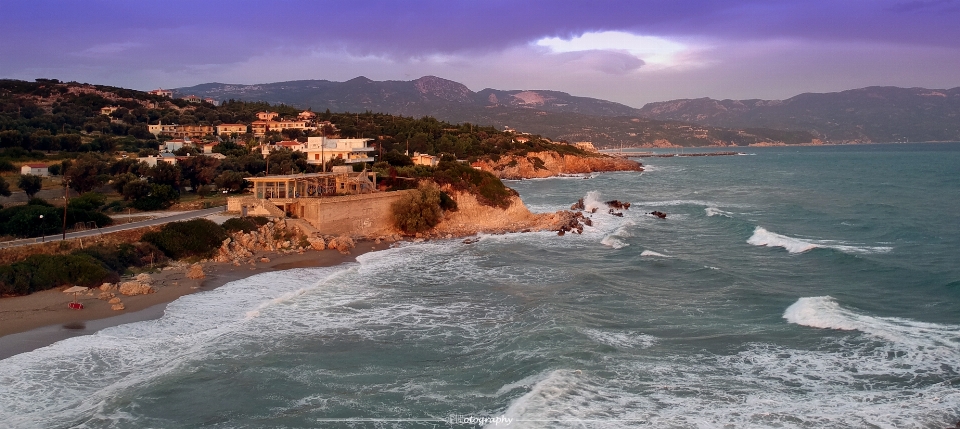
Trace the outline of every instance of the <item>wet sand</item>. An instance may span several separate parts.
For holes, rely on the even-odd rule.
[[[256,255],[255,261],[266,256],[271,262],[235,266],[229,263],[218,263],[210,262],[203,264],[206,277],[202,279],[187,279],[185,269],[167,269],[151,274],[156,293],[146,295],[128,296],[117,294],[125,306],[124,310],[114,312],[108,302],[97,298],[100,292],[97,288],[76,297],[85,307],[81,310],[73,310],[67,306],[74,298],[73,294],[64,293],[57,289],[39,292],[25,296],[0,299],[0,359],[41,348],[67,338],[91,334],[108,327],[140,321],[158,319],[164,314],[167,304],[184,295],[214,289],[230,282],[263,272],[309,267],[327,267],[355,261],[357,256],[364,253],[387,248],[389,243],[359,242],[348,256],[333,250],[317,251],[310,250],[303,253],[281,254],[270,252]]]

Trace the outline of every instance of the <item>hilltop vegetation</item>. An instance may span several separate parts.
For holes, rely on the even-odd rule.
[[[222,99],[260,100],[320,110],[329,109],[343,111],[371,111],[419,117],[430,116],[449,122],[483,124],[502,129],[507,126],[523,131],[572,142],[591,141],[598,147],[680,146],[743,145],[758,143],[808,143],[815,137],[810,133],[800,130],[785,134],[758,126],[751,130],[713,126],[691,126],[694,121],[660,120],[643,116],[640,110],[618,103],[548,90],[504,90],[486,89],[475,92],[460,83],[433,76],[426,76],[412,81],[374,81],[362,76],[345,82],[309,80],[248,85],[210,83],[176,90],[179,94],[194,94]]]

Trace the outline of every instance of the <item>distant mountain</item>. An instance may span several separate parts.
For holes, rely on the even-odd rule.
[[[461,83],[433,76],[427,76],[411,81],[374,81],[362,76],[343,82],[336,82],[325,80],[308,80],[249,85],[211,83],[173,90],[177,96],[192,94],[222,100],[231,99],[282,103],[321,110],[362,112],[366,110],[412,116],[433,115],[437,110],[453,116],[474,117],[477,109],[502,106],[534,109],[548,112],[565,113],[578,113],[597,116],[628,116],[637,114],[638,109],[617,103],[585,97],[578,97],[558,91],[502,90],[490,89],[474,92]]]
[[[720,127],[743,128],[760,127],[787,130],[804,130],[829,141],[893,142],[898,141],[960,141],[960,87],[947,90],[939,89],[885,87],[868,87],[859,89],[830,93],[806,93],[784,100],[716,100],[708,98],[676,100],[646,104],[638,113],[645,117],[658,120],[681,121]]]
[[[177,96],[194,95],[222,100],[263,101],[322,111],[328,109],[334,112],[361,112],[368,111],[418,117],[429,116],[455,123],[467,122],[500,127],[509,126],[521,131],[569,141],[591,141],[600,147],[633,146],[695,146],[784,142],[789,143],[809,142],[814,136],[804,132],[783,133],[771,130],[734,130],[644,119],[639,116],[640,110],[622,104],[591,98],[573,96],[564,92],[543,90],[499,90],[490,88],[475,92],[460,83],[429,75],[412,81],[374,81],[362,76],[343,82],[308,80],[249,85],[211,83],[173,90]]]

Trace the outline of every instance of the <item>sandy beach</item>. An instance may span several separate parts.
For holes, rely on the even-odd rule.
[[[359,243],[348,255],[332,250],[319,251],[309,250],[300,253],[282,254],[271,252],[255,255],[256,262],[265,256],[270,262],[258,262],[254,265],[244,264],[236,267],[230,263],[207,262],[202,265],[206,276],[202,279],[189,279],[185,268],[164,269],[151,274],[156,293],[132,296],[120,296],[126,309],[114,312],[108,302],[98,299],[99,289],[79,294],[78,299],[85,307],[81,310],[72,310],[66,305],[74,299],[74,294],[63,293],[58,289],[44,291],[25,296],[0,298],[0,359],[33,350],[67,338],[91,334],[108,327],[145,320],[157,319],[163,315],[167,304],[184,295],[214,289],[232,281],[244,278],[257,273],[305,267],[327,267],[355,261],[358,255],[387,248],[389,243],[376,244],[364,241]]]

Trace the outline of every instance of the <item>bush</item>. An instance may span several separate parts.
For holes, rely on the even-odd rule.
[[[20,237],[38,237],[42,235],[55,234],[61,232],[62,222],[59,209],[43,205],[30,205],[11,207],[0,211],[0,232]]]
[[[163,252],[150,243],[141,243],[132,244],[126,243],[118,245],[114,248],[103,246],[97,246],[75,251],[73,254],[79,254],[91,256],[99,261],[112,270],[118,273],[123,273],[130,267],[140,267],[155,263],[163,263],[166,259]]]
[[[395,226],[403,232],[410,234],[428,231],[438,224],[442,217],[441,200],[441,193],[436,183],[425,181],[420,184],[415,192],[410,192],[401,199],[393,203],[391,207]]]
[[[453,189],[467,192],[477,195],[479,203],[486,205],[503,208],[509,207],[511,203],[511,197],[517,195],[515,191],[505,186],[500,179],[488,172],[477,170],[467,165],[457,162],[441,162],[434,173],[433,178],[437,183],[450,185]]]
[[[108,279],[115,278],[116,274],[107,269],[100,261],[90,255],[82,254],[73,254],[69,255],[32,255],[23,261],[0,267],[0,295],[22,295],[70,284],[85,286],[96,286]]]
[[[188,257],[210,257],[228,236],[224,228],[209,220],[203,219],[197,219],[181,222],[168,223],[159,231],[146,233],[141,240],[154,245],[170,258],[177,259]]]
[[[258,229],[258,224],[248,217],[242,217],[238,218],[233,218],[229,219],[222,224],[222,227],[228,232],[237,232],[241,231],[247,233]]]
[[[67,211],[66,220],[67,227],[71,228],[78,223],[82,223],[86,224],[92,222],[96,224],[96,227],[103,227],[111,225],[113,222],[112,218],[100,212],[94,211],[83,210],[71,207],[68,207]]]
[[[71,199],[68,206],[79,210],[92,211],[97,211],[106,203],[106,197],[102,194],[94,192],[88,192],[78,197]]]

